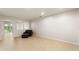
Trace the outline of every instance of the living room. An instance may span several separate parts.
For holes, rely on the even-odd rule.
[[[79,11],[79,9],[77,8],[0,8],[0,32],[1,30],[0,37],[0,42],[1,40],[0,46],[0,50],[5,51],[5,50],[16,51],[20,51],[18,50],[25,51],[51,51],[56,50],[60,51],[65,50],[79,50],[79,42],[78,38],[79,40],[78,33],[79,35],[78,30],[79,32],[78,27],[79,25],[78,24],[79,20],[78,22],[79,16],[78,17]]]

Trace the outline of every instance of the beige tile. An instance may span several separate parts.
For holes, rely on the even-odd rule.
[[[35,51],[40,50],[44,51],[49,50],[47,51],[56,50],[79,50],[79,46],[67,43],[54,40],[52,40],[41,38],[35,37],[31,37],[29,38],[24,39],[20,38],[16,38],[15,43],[17,49],[19,50],[37,50]],[[20,49],[18,49],[18,48],[19,48]]]
[[[75,51],[79,50],[79,46],[67,43],[55,40],[45,39],[46,38],[33,37],[25,38],[23,39],[19,37],[15,38],[12,37],[12,35],[8,35],[10,36],[6,36],[6,38],[4,40],[0,41],[0,50],[4,50],[8,51],[6,50],[11,51],[62,51],[66,50],[64,51],[69,50],[67,51],[77,50]]]

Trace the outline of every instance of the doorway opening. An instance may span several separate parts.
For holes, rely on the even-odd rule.
[[[4,32],[7,33],[12,33],[12,24],[5,24],[4,27]]]
[[[13,39],[13,33],[12,28],[13,30],[13,25],[10,23],[5,23],[4,26],[4,36],[5,38],[3,39]]]

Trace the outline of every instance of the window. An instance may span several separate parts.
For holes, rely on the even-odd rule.
[[[29,23],[27,22],[19,22],[21,23],[17,23],[17,30],[24,30],[29,29]]]
[[[24,22],[23,24],[24,30],[29,29],[29,23],[28,22]]]

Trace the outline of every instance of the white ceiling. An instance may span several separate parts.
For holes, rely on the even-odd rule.
[[[71,9],[67,8],[69,9],[65,8],[66,9],[58,8],[0,8],[0,15],[3,16],[12,17],[25,20],[33,20],[40,17],[41,16],[41,12],[44,12],[45,14],[46,15],[42,15],[44,16],[42,17],[52,15],[58,13],[70,10],[73,10]]]

